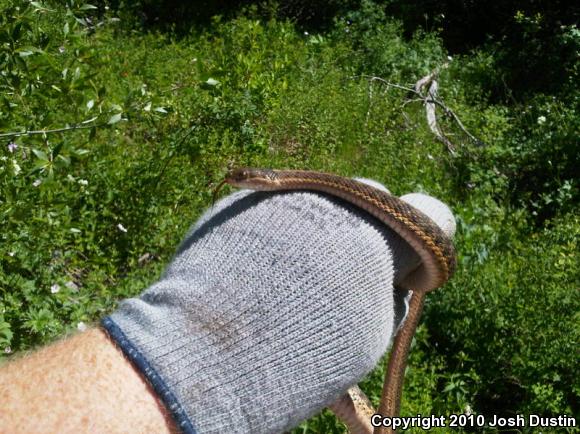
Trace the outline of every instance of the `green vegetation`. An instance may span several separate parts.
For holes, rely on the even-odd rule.
[[[580,395],[578,348],[580,333],[580,289],[578,191],[580,104],[578,65],[566,56],[580,50],[580,31],[568,24],[550,42],[550,62],[557,62],[559,82],[539,83],[526,91],[514,85],[507,53],[518,46],[482,45],[461,54],[449,53],[442,33],[413,28],[399,7],[397,20],[372,2],[328,2],[328,11],[342,11],[319,32],[277,17],[275,5],[230,11],[189,28],[181,21],[178,32],[169,25],[139,30],[137,9],[161,2],[101,3],[0,0],[0,359],[49,341],[110,312],[121,298],[136,295],[156,279],[191,223],[210,204],[212,189],[231,165],[313,169],[378,179],[397,194],[423,190],[449,203],[458,219],[459,268],[454,280],[428,298],[425,315],[417,335],[408,371],[402,415],[459,413],[471,409],[475,414],[579,414]],[[407,87],[439,67],[439,96],[479,141],[471,140],[450,116],[439,110],[439,122],[457,148],[453,154],[429,131],[422,100],[412,101],[414,94],[365,77],[370,75]],[[543,21],[554,17],[513,13],[510,19],[527,33],[517,40],[528,50],[542,49]],[[296,433],[343,432],[343,427],[327,412],[298,427]],[[376,404],[383,379],[380,366],[362,385]],[[301,2],[289,2],[296,9],[307,15]]]

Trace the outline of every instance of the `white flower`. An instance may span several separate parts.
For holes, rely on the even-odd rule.
[[[73,291],[78,291],[78,286],[75,282],[71,281],[69,281],[65,283],[65,286]]]
[[[546,121],[546,117],[544,116],[539,116],[537,119],[537,123],[540,125],[544,124]]]
[[[127,233],[127,230],[120,222],[117,226],[117,228],[121,231],[125,233]]]
[[[88,185],[88,181],[84,179],[79,179],[78,182],[80,185],[86,186]]]
[[[8,254],[10,257],[14,257],[15,253],[14,251],[10,251],[12,252],[8,252]]]
[[[308,36],[309,34],[306,30],[304,33],[305,36]]]
[[[32,184],[34,187],[38,187],[42,182],[40,179],[36,179]]]
[[[70,174],[68,174],[66,180],[67,178],[67,181],[71,182],[71,183],[76,181],[74,177]]]
[[[452,56],[448,55],[450,56],[447,56],[447,59],[450,61],[452,61]]]
[[[464,413],[469,416],[470,415],[474,412],[473,411],[469,404],[466,404],[465,408]]]
[[[12,353],[12,350],[10,346],[8,346],[4,348],[4,353],[8,354]]]
[[[56,284],[51,285],[51,293],[54,294],[58,293],[60,291],[60,287],[59,285],[55,283]]]
[[[12,160],[14,172],[14,175],[18,175],[21,171],[21,169],[16,160]]]
[[[84,332],[87,328],[86,324],[83,322],[81,321],[77,323],[77,330]]]

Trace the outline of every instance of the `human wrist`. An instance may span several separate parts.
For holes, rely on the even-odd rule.
[[[0,367],[0,399],[2,406],[0,413],[0,432],[57,432],[62,433],[91,432],[124,433],[130,426],[133,432],[153,432],[161,434],[177,432],[168,412],[140,373],[123,355],[102,329],[92,328],[14,360]]]

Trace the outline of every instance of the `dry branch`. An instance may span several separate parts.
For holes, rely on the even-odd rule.
[[[465,127],[457,115],[438,98],[438,83],[437,79],[440,69],[447,67],[447,62],[439,68],[418,80],[413,87],[404,86],[396,83],[392,83],[380,77],[365,75],[357,76],[369,79],[369,97],[372,101],[372,85],[375,81],[396,89],[403,90],[418,96],[403,103],[403,107],[410,102],[422,101],[425,106],[427,122],[430,129],[436,137],[439,140],[445,144],[449,151],[454,155],[456,147],[449,139],[440,126],[437,117],[436,108],[438,107],[442,109],[446,115],[451,117],[462,131],[473,141],[478,145],[483,145],[484,143],[469,132]],[[369,102],[369,108],[367,114],[367,121],[370,114],[371,107]],[[423,90],[427,88],[426,92]]]
[[[440,127],[437,120],[435,100],[437,100],[438,88],[438,83],[435,78],[436,74],[433,73],[423,78],[417,82],[415,88],[420,93],[421,88],[430,83],[427,93],[428,99],[425,100],[425,105],[427,122],[430,129],[437,138],[443,143],[444,143],[451,154],[455,154],[456,146],[449,140]]]

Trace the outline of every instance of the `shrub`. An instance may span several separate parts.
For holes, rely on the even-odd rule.
[[[580,197],[576,172],[580,162],[577,132],[580,127],[578,113],[578,104],[575,99],[569,100],[539,95],[527,102],[525,106],[487,108],[484,115],[475,122],[483,123],[482,136],[488,145],[480,148],[463,148],[460,157],[452,163],[458,172],[457,180],[459,189],[465,191],[464,186],[469,184],[472,189],[480,189],[486,191],[499,202],[528,210],[535,224],[540,225],[546,220],[560,214],[568,213],[578,206]]]
[[[575,292],[580,282],[580,272],[576,259],[580,227],[580,218],[573,214],[567,214],[552,222],[546,229],[531,234],[526,241],[518,239],[517,228],[526,224],[508,215],[493,222],[490,215],[480,217],[474,209],[471,215],[462,212],[460,231],[461,272],[447,287],[433,295],[433,302],[427,309],[426,322],[433,336],[432,348],[443,356],[450,371],[477,372],[477,381],[467,382],[470,399],[476,411],[486,414],[576,414],[580,388],[577,358],[575,352],[580,334],[577,318],[580,304]],[[470,221],[480,221],[481,225],[487,219],[488,231],[477,231]],[[494,235],[490,242],[486,232]]]
[[[384,4],[389,13],[402,20],[408,33],[412,34],[418,28],[439,31],[447,47],[453,54],[468,53],[474,49],[483,49],[494,55],[495,61],[508,89],[518,98],[525,98],[536,92],[553,93],[567,92],[578,77],[577,55],[580,42],[577,25],[580,14],[578,5],[562,1],[515,1],[489,2],[481,0],[452,2],[448,1],[437,2],[420,0],[413,2],[395,1],[377,3]],[[496,101],[505,102],[504,93],[494,94]]]

